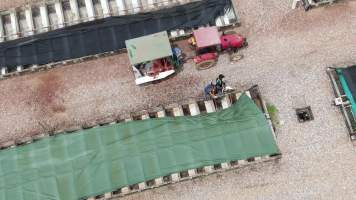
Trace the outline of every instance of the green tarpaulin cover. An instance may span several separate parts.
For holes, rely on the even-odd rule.
[[[0,151],[0,199],[9,200],[61,199],[70,200],[98,195],[123,187],[167,175],[172,173],[233,160],[246,159],[252,157],[274,154],[279,152],[270,128],[267,123],[263,114],[252,101],[246,95],[242,95],[238,101],[230,108],[219,112],[192,117],[184,117],[153,119],[118,124],[84,130],[69,134],[63,134],[48,138],[26,145]]]
[[[172,51],[170,43],[167,32],[163,31],[158,33],[153,34],[144,36],[138,38],[127,40],[125,42],[130,62],[133,65],[162,58],[172,56]]]
[[[336,69],[336,71],[339,77],[339,79],[346,95],[348,98],[352,106],[352,113],[356,118],[356,102],[354,98],[354,95],[352,91],[350,89],[348,82],[350,82],[352,84],[352,80],[349,79],[348,81],[346,80],[345,76],[344,75],[344,69],[342,68],[338,68],[340,69]],[[350,77],[354,77],[354,74],[350,74],[353,72],[351,71],[350,71],[346,73],[350,73],[349,78]],[[353,86],[353,88],[355,88],[354,84]]]

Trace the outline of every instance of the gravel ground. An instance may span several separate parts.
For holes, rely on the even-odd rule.
[[[338,109],[331,105],[333,94],[325,69],[333,64],[342,65],[356,60],[356,1],[351,1],[311,10],[306,13],[302,10],[290,10],[291,2],[276,0],[236,0],[242,19],[242,26],[237,29],[248,37],[249,47],[243,50],[245,58],[237,63],[231,64],[225,56],[221,56],[217,67],[204,71],[196,71],[191,64],[185,65],[184,69],[175,76],[159,83],[142,87],[135,86],[133,76],[129,69],[126,55],[118,55],[38,73],[8,79],[0,82],[0,111],[2,118],[0,122],[0,143],[18,138],[56,129],[62,129],[117,116],[121,114],[162,104],[166,104],[201,95],[203,86],[220,73],[224,73],[230,85],[240,88],[245,88],[257,83],[266,99],[277,106],[280,111],[281,124],[277,129],[277,140],[284,157],[278,162],[261,164],[178,184],[128,196],[122,199],[354,199],[356,192],[354,185],[356,181],[356,159],[353,146],[349,140],[343,119]],[[295,116],[294,108],[305,104],[312,106],[315,121],[299,124]]]
[[[13,8],[19,7],[27,4],[32,4],[40,2],[43,2],[43,0],[1,0],[0,3],[0,10],[7,10]]]

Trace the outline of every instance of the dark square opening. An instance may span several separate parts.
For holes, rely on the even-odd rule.
[[[121,123],[125,122],[125,119],[122,118],[118,118],[117,121],[117,123]]]
[[[166,183],[171,181],[172,179],[170,175],[165,176],[163,177],[163,181],[166,182]]]
[[[184,116],[190,116],[191,115],[190,112],[189,105],[182,105],[182,108]]]
[[[95,196],[95,199],[99,199],[104,198],[104,197],[103,193],[102,195],[99,195]]]
[[[204,167],[199,167],[201,168],[197,168],[196,171],[198,174],[204,173],[205,172]]]
[[[216,108],[216,110],[221,110],[222,109],[222,105],[221,100],[222,99],[218,98],[213,100]]]
[[[180,173],[180,177],[183,178],[190,176],[189,175],[188,171],[183,171],[181,172]]]
[[[118,189],[112,192],[113,195],[117,195],[121,193],[121,188]]]
[[[237,99],[236,95],[234,92],[233,94],[229,94],[229,98],[231,103],[232,104],[236,103]]]
[[[206,109],[204,101],[199,101],[197,102],[198,106],[198,107],[200,111],[200,113],[204,113],[207,112]]]
[[[154,112],[150,112],[149,115],[150,118],[157,118],[157,114]]]
[[[138,190],[139,189],[139,185],[137,184],[133,184],[135,185],[131,185],[129,186],[130,190]]]
[[[217,170],[222,169],[222,168],[221,164],[214,164],[213,168],[215,169],[213,170]]]
[[[135,120],[142,120],[142,116],[140,115],[134,115],[132,116],[133,120],[137,121]]]
[[[149,188],[150,187],[155,185],[155,180],[153,179],[154,180],[150,180],[146,182],[146,184]]]
[[[165,115],[168,117],[173,117],[174,116],[173,111],[173,109],[165,109]]]
[[[300,108],[296,109],[296,113],[298,120],[300,123],[313,120],[314,119],[312,111],[310,106],[302,108]]]
[[[230,162],[231,166],[235,166],[238,165],[238,161],[232,161]]]

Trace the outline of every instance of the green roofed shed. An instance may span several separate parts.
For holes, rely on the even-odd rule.
[[[148,35],[133,39],[127,40],[125,42],[128,53],[129,58],[132,65],[154,60],[166,57],[172,56],[172,51],[167,32],[165,31],[163,32],[156,33],[154,34]]]
[[[230,108],[217,112],[189,117],[185,116],[172,118],[168,117],[121,123],[84,130],[69,134],[63,134],[52,137],[48,137],[30,144],[0,151],[0,200],[76,200],[94,196],[116,190],[120,188],[143,182],[174,173],[230,161],[241,160],[280,153],[272,132],[264,115],[249,97],[243,94]]]

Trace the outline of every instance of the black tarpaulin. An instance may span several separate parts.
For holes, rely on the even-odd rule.
[[[106,18],[80,24],[36,35],[7,42],[0,44],[0,66],[6,66],[11,70],[18,66],[25,66],[33,64],[39,64],[39,65],[87,56],[125,48],[125,40],[134,38],[149,34],[167,30],[194,28],[208,24],[214,24],[216,17],[223,15],[229,9],[231,9],[231,0],[204,0],[200,1],[148,13]]]

